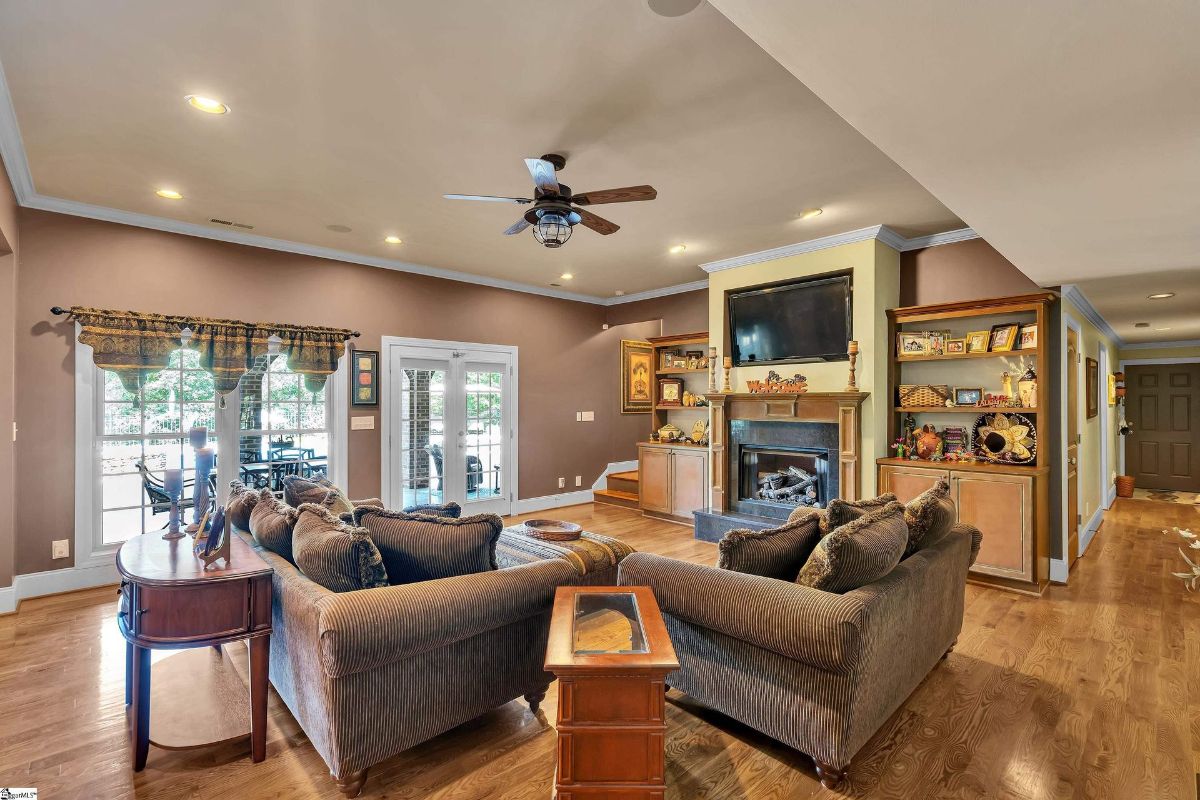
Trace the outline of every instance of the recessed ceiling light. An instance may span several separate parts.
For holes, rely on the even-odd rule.
[[[348,233],[352,231],[352,228],[348,226],[339,224],[332,224],[327,226],[326,227],[328,231],[339,233]]]
[[[194,95],[188,95],[184,97],[188,104],[194,108],[203,112],[211,114],[219,115],[228,113],[230,110],[228,106],[218,100],[204,96]]]
[[[813,208],[802,211],[797,217],[801,220],[806,220],[814,218],[821,215],[823,213],[823,209],[819,208]]]
[[[1171,328],[1169,327],[1161,327],[1159,328],[1155,328],[1155,331],[1162,332],[1171,330]]]
[[[573,279],[573,274],[568,272],[569,273],[563,273],[560,277],[561,280],[566,280],[568,281]]]
[[[399,236],[390,235],[385,237],[384,242],[390,244],[395,245],[402,244],[402,240]]]
[[[165,199],[178,200],[183,198],[182,194],[172,189],[163,188],[156,191],[156,195]]]
[[[615,296],[624,296],[625,292],[622,290],[615,290],[615,293],[614,291]]]
[[[1148,299],[1167,299],[1175,296],[1175,292],[1165,292],[1163,293],[1159,293],[1148,295]]]
[[[1147,328],[1151,325],[1147,322],[1138,322],[1133,326],[1136,328]]]
[[[686,251],[686,244],[677,244],[669,248],[669,253],[673,254],[677,254],[682,253]]]

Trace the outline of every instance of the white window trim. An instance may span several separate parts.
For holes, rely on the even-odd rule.
[[[101,495],[100,472],[95,465],[97,454],[97,416],[95,412],[98,391],[104,391],[98,381],[101,371],[94,365],[93,348],[79,341],[80,325],[76,323],[74,356],[75,362],[75,567],[110,566],[121,544],[99,545],[97,533],[101,518],[99,503]],[[331,421],[328,427],[328,448],[329,479],[344,488],[348,474],[348,422],[346,413],[348,392],[347,361],[344,355],[337,370],[329,379],[329,393],[327,411]],[[218,484],[218,499],[222,502],[229,487]],[[236,439],[238,432],[225,426],[225,435]],[[220,416],[225,410],[218,408],[216,412]]]

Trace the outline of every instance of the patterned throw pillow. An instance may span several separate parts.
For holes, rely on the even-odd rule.
[[[355,524],[366,528],[382,555],[390,582],[394,585],[489,571],[497,568],[495,556],[496,544],[503,526],[499,516],[488,514],[460,518],[440,517],[424,514],[411,514],[366,507],[355,509],[353,517]]]
[[[812,588],[835,593],[844,593],[876,581],[891,572],[901,560],[908,540],[908,527],[904,519],[904,505],[894,501],[880,508],[868,511],[857,518],[840,526],[821,539],[796,578],[797,583]]]
[[[837,498],[830,501],[825,518],[821,522],[823,534],[827,534],[839,527],[871,511],[885,507],[889,503],[897,501],[897,497],[891,493],[886,493],[875,498],[856,501],[848,501]]]
[[[236,528],[245,531],[250,531],[250,516],[259,498],[259,493],[249,489],[239,480],[231,480],[230,485],[230,494],[226,506],[227,517]]]
[[[290,475],[282,478],[284,499],[292,507],[298,508],[305,503],[323,504],[335,515],[352,511],[354,506],[342,491],[326,477],[322,476],[307,477],[298,475]]]
[[[909,531],[909,539],[903,557],[908,557],[914,553],[939,541],[947,535],[957,520],[956,508],[950,496],[950,486],[947,478],[942,478],[932,487],[905,505],[905,518]]]
[[[249,529],[256,542],[261,546],[281,556],[294,563],[292,544],[293,528],[297,518],[297,511],[276,498],[268,488],[264,488],[259,493],[249,519]]]
[[[718,568],[791,581],[807,561],[821,537],[819,525],[820,513],[810,508],[807,514],[796,514],[784,525],[755,532],[747,529],[730,530],[718,543],[719,553]]]
[[[306,503],[299,507],[292,543],[296,566],[309,579],[334,592],[342,592],[381,587],[389,584],[380,553],[366,530],[343,523],[322,504]]]
[[[460,518],[462,509],[457,502],[449,502],[444,504],[421,504],[405,507],[403,510],[404,513],[412,514],[416,513],[423,514],[430,514],[441,517]]]

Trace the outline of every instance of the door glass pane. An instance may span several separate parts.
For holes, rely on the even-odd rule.
[[[401,485],[403,506],[444,502],[445,410],[446,369],[407,369],[402,371],[400,412],[401,418]]]
[[[468,501],[491,499],[501,494],[503,477],[502,472],[503,425],[501,385],[502,374],[499,368],[468,369],[465,375],[465,421],[466,497]]]

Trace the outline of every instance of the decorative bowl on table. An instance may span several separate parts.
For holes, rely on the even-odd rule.
[[[524,533],[531,537],[551,541],[567,541],[576,540],[581,537],[582,529],[578,524],[563,521],[543,519],[531,519],[524,522]]]

